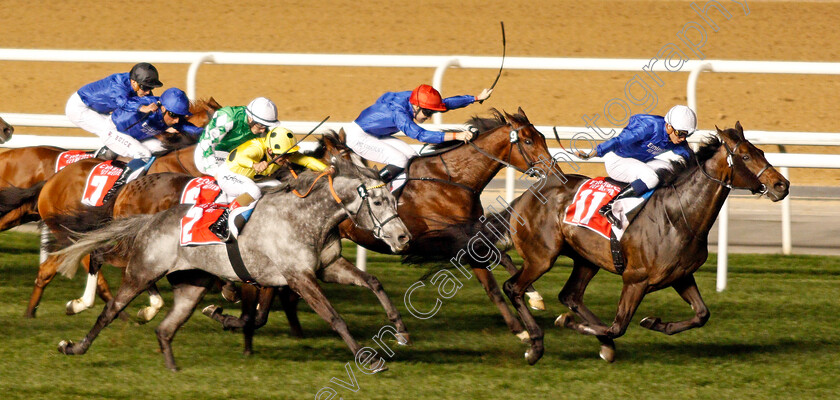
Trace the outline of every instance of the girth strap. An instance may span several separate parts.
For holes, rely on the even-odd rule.
[[[230,264],[232,266],[235,273],[239,279],[245,283],[253,284],[257,283],[247,270],[242,259],[237,240],[233,239],[225,244]]]
[[[623,273],[626,267],[626,261],[622,251],[620,241],[616,238],[615,234],[611,229],[610,236],[610,243],[611,253],[616,271],[619,275],[623,275]]]

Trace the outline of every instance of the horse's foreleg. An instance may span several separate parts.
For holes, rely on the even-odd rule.
[[[44,290],[54,277],[57,271],[58,261],[56,257],[50,256],[44,262],[39,265],[39,270],[34,285],[33,291],[25,313],[25,317],[30,318],[34,318]]]
[[[672,335],[693,328],[702,327],[709,319],[710,313],[700,294],[693,275],[689,275],[673,285],[678,294],[689,304],[695,312],[695,316],[687,320],[675,322],[662,322],[659,318],[651,317],[644,318],[640,323],[642,327]]]
[[[532,309],[539,310],[545,310],[545,304],[543,299],[541,295],[540,295],[532,285],[527,288],[526,294],[529,299],[529,304]],[[507,253],[503,253],[501,259],[501,263],[505,268],[512,277],[518,270],[510,257]]]
[[[336,261],[318,272],[318,277],[325,282],[337,283],[345,285],[352,285],[365,287],[372,291],[377,297],[386,312],[387,317],[391,320],[397,332],[396,337],[398,344],[403,345],[409,344],[410,338],[405,325],[399,312],[385,291],[380,281],[374,276],[358,269],[353,264],[343,257],[339,257]]]
[[[290,330],[290,335],[297,338],[301,338],[304,336],[301,324],[298,318],[297,308],[300,298],[301,297],[287,286],[284,286],[280,291],[278,295],[280,299],[283,309],[288,321]],[[268,311],[266,309],[265,313],[267,318]]]
[[[370,361],[367,365],[366,369],[372,372],[377,372],[387,370],[384,359],[380,357],[369,354],[360,354],[361,347],[352,336],[345,322],[332,306],[326,297],[324,291],[318,284],[315,277],[312,273],[308,272],[293,273],[286,276],[289,286],[300,295],[319,316],[330,324],[333,329],[340,335],[354,355]]]
[[[522,340],[527,340],[528,337],[525,328],[516,316],[510,310],[492,273],[482,266],[477,267],[473,266],[473,272],[478,280],[482,285],[493,303],[497,306],[505,322],[508,326],[511,332]]]
[[[530,365],[535,364],[542,356],[544,352],[543,333],[540,327],[535,320],[528,307],[524,301],[523,297],[528,287],[546,272],[551,269],[553,262],[553,258],[550,260],[544,260],[539,263],[530,263],[526,259],[522,269],[504,283],[504,290],[525,325],[530,342],[530,349],[525,353],[525,357]]]
[[[263,326],[267,323],[268,317],[273,300],[277,291],[276,287],[267,287],[259,288],[253,285],[243,284],[241,288],[242,308],[242,315],[240,318],[243,322],[244,349],[243,353],[250,356],[253,352],[253,338],[255,331]]]
[[[212,285],[216,283],[217,277],[205,272],[193,270],[176,272],[167,276],[173,287],[173,304],[166,316],[155,331],[157,336],[161,351],[164,357],[166,367],[174,372],[178,370],[172,350],[171,343],[177,330],[189,319],[197,304]]]
[[[101,260],[92,254],[84,257],[82,261],[84,267],[88,272],[85,290],[83,296],[80,298],[69,301],[66,305],[66,315],[74,315],[92,307],[94,302],[97,291],[106,303],[113,298],[107,283],[103,275],[98,273],[102,264]]]

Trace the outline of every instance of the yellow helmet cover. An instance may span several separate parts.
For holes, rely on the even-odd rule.
[[[266,143],[273,154],[281,154],[285,152],[290,153],[299,151],[299,146],[295,146],[295,137],[291,131],[282,127],[276,127],[269,132],[266,137]]]

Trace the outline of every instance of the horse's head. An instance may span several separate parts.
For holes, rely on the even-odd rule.
[[[0,117],[0,144],[4,143],[10,139],[14,131],[13,126],[9,124]]]
[[[745,139],[742,126],[738,120],[735,127],[722,130],[716,127],[717,133],[722,142],[722,146],[727,153],[727,162],[732,171],[731,186],[749,189],[754,193],[760,193],[768,196],[773,202],[781,200],[789,194],[789,181],[766,160],[764,152]]]
[[[207,125],[215,112],[222,107],[212,96],[208,99],[199,99],[190,103],[190,112],[192,115],[187,118],[187,121],[198,127],[203,127]]]
[[[475,117],[467,123],[476,128],[479,132],[478,140],[495,142],[488,145],[481,146],[489,150],[485,156],[492,158],[506,166],[510,166],[522,172],[532,173],[542,168],[551,161],[552,157],[548,151],[544,135],[535,128],[520,107],[516,114],[502,113],[494,109],[495,120]],[[493,153],[498,154],[499,158],[491,157]],[[498,149],[494,152],[488,149],[492,148]]]
[[[328,164],[332,163],[331,158],[336,157],[351,161],[356,165],[363,168],[368,167],[362,158],[346,145],[344,133],[343,129],[338,132],[330,130],[322,135],[318,140],[318,145],[312,152],[306,152],[307,155],[317,158]]]
[[[374,236],[389,245],[392,252],[399,253],[405,249],[411,237],[408,229],[398,215],[396,208],[396,200],[374,170],[361,166],[356,165],[353,161],[337,157],[331,160],[337,176],[350,178],[355,190],[351,199],[344,199],[346,210],[352,221],[361,229],[371,231]]]

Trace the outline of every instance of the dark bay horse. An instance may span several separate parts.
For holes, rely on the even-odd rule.
[[[684,321],[664,322],[655,317],[644,318],[640,325],[669,335],[705,325],[710,314],[700,295],[693,274],[706,260],[708,255],[708,234],[731,188],[741,188],[766,195],[774,202],[787,197],[790,182],[768,163],[763,152],[745,139],[740,122],[733,129],[717,130],[717,135],[707,139],[685,168],[663,183],[626,230],[620,242],[626,261],[626,268],[621,275],[623,282],[617,313],[611,325],[606,325],[583,304],[584,291],[590,281],[601,268],[618,275],[611,254],[609,241],[588,229],[563,223],[563,215],[579,187],[587,178],[579,175],[551,176],[541,192],[541,198],[529,190],[512,203],[512,209],[524,219],[524,224],[513,220],[510,208],[501,214],[517,229],[511,235],[514,245],[524,261],[522,269],[504,284],[504,290],[518,311],[530,334],[531,344],[525,356],[530,365],[536,363],[543,354],[543,333],[523,301],[524,290],[552,267],[560,254],[573,259],[573,270],[558,299],[572,311],[557,318],[555,324],[597,337],[601,343],[601,357],[610,362],[614,361],[615,353],[614,339],[623,335],[643,297],[648,293],[672,286],[695,312],[695,317]]]
[[[503,167],[508,166],[524,172],[534,169],[542,169],[551,159],[544,137],[528,119],[520,107],[514,115],[493,110],[493,118],[473,118],[466,123],[476,128],[478,133],[468,145],[464,143],[413,158],[407,170],[408,179],[400,195],[397,210],[412,235],[408,250],[399,254],[411,256],[416,262],[447,260],[463,251],[467,243],[460,235],[440,236],[450,226],[477,222],[484,212],[480,199],[481,192]],[[259,302],[253,298],[257,292],[248,293],[252,298],[242,303],[251,309],[243,309],[243,318],[221,315],[216,308],[207,309],[207,314],[232,329],[245,326],[245,353],[250,353],[251,334],[247,324],[254,324],[258,327],[265,323],[275,288],[263,288]],[[525,329],[508,307],[487,263],[464,257],[492,300],[497,306],[510,330],[521,339],[527,338]],[[354,227],[348,220],[340,225],[341,236],[369,249],[382,253],[393,254],[387,245],[369,232]],[[324,135],[321,148],[328,152],[343,157],[357,156],[337,136]],[[517,268],[505,253],[500,261],[512,275]],[[292,312],[284,303],[284,309],[289,317]],[[260,303],[259,314],[255,307]]]
[[[11,149],[0,154],[0,232],[32,221],[37,221],[39,217],[35,208],[40,190],[45,181],[54,175],[58,155],[67,150],[53,146],[34,146]],[[168,171],[189,173],[198,175],[192,160],[192,152],[187,159],[182,155],[189,151],[185,148],[180,151],[183,153],[171,152],[157,160],[150,169],[150,173]],[[222,106],[212,97],[206,100],[202,98],[191,103],[190,108],[192,115],[187,120],[196,126],[206,126],[215,111]],[[182,160],[188,160],[189,164],[183,166]],[[161,141],[168,142],[167,137],[162,137]],[[193,145],[188,149],[194,149]]]
[[[237,239],[244,263],[255,280],[265,286],[288,286],[301,295],[313,309],[339,333],[353,353],[357,354],[361,348],[351,335],[346,324],[330,304],[316,280],[365,286],[366,275],[340,256],[341,248],[337,225],[348,217],[362,229],[378,232],[377,236],[387,243],[393,252],[398,252],[406,246],[409,238],[408,230],[396,215],[394,198],[379,180],[375,171],[359,168],[347,161],[337,159],[334,164],[337,175],[318,181],[314,172],[308,171],[301,174],[299,180],[289,180],[286,187],[267,192],[255,208],[252,219]],[[116,247],[104,254],[108,262],[127,265],[123,282],[114,300],[110,301],[90,332],[79,344],[63,341],[58,349],[65,354],[84,354],[101,330],[139,293],[164,276],[168,277],[174,288],[174,305],[156,331],[167,367],[173,370],[177,368],[172,354],[171,341],[178,328],[185,323],[210,284],[215,280],[214,275],[230,280],[238,281],[223,246],[179,247],[180,221],[188,207],[175,207],[157,214],[132,217],[116,220],[105,228],[81,236],[75,244],[56,254],[63,258],[61,272],[75,271],[80,257],[116,241]],[[399,329],[402,324],[399,314],[386,298],[394,312],[387,315]],[[311,193],[305,197],[299,196],[290,189],[305,192],[311,188]],[[376,358],[377,370],[384,369],[384,361]]]
[[[57,216],[80,213],[86,210],[90,213],[102,214],[103,218],[110,218],[112,211],[111,206],[104,206],[99,210],[90,210],[96,208],[84,205],[80,202],[88,176],[93,168],[103,160],[87,159],[70,165],[50,177],[47,181],[37,184],[36,198],[18,205],[18,209],[27,209],[36,211],[36,217],[27,217],[31,220],[44,220],[46,226],[60,242],[68,236],[68,221],[59,221],[53,219]],[[25,313],[25,317],[34,317],[44,289],[56,274],[56,261],[46,257],[40,265],[33,291]],[[163,172],[170,168],[175,172],[185,172],[181,158],[184,151],[191,151],[196,146],[192,145],[183,149],[173,151],[155,161],[149,171]],[[190,122],[205,125],[209,121],[210,109],[219,105],[211,97],[210,101],[201,100],[191,104],[191,113]],[[101,275],[89,278],[96,279],[100,296],[107,302],[112,297],[107,284]],[[68,306],[68,313],[74,313],[84,309],[79,302],[70,302]],[[54,168],[55,158],[63,149],[57,149],[52,159],[42,159],[42,163],[49,165],[50,171]],[[156,198],[150,197],[146,199],[156,207],[172,207],[166,201],[158,202]],[[89,230],[97,226],[82,227],[78,225],[73,225],[73,229],[80,232]],[[32,147],[27,149],[42,151],[45,147]],[[90,260],[85,257],[84,264],[88,268]],[[194,169],[191,156],[189,156],[190,166]],[[166,208],[155,208],[156,212]]]

